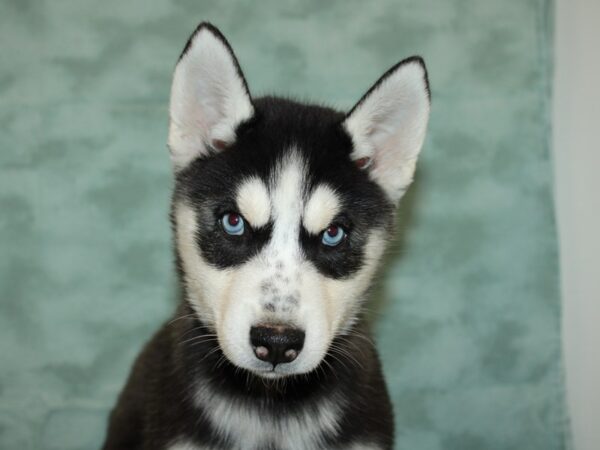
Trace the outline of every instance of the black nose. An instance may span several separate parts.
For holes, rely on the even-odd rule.
[[[305,334],[302,330],[282,325],[262,325],[260,326],[252,327],[250,331],[250,338],[256,357],[261,360],[272,363],[274,367],[278,364],[291,362],[296,359],[303,347]]]

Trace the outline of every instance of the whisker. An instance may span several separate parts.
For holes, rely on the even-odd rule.
[[[332,345],[331,352],[335,352],[342,357],[344,357],[351,362],[364,371],[364,367],[357,358],[347,351],[339,347],[333,346]]]
[[[330,362],[329,362],[325,359],[323,359],[323,363],[325,363],[336,378],[339,382],[339,377],[336,370],[333,367]],[[323,373],[323,377],[326,378],[327,374],[322,366],[319,366],[319,367]],[[330,356],[334,357],[331,355],[330,355]]]
[[[200,362],[204,360],[219,350],[221,349],[218,347],[216,347],[212,349],[202,357],[199,361]]]
[[[363,340],[371,345],[375,345],[374,341],[369,337],[365,335],[354,330],[347,330],[347,331],[335,337],[344,338],[344,337],[349,338],[350,336],[355,337],[356,337]]]
[[[198,340],[208,339],[212,340],[216,340],[217,336],[216,334],[202,334],[204,335],[197,336],[184,340],[178,343],[181,345]]]
[[[191,314],[186,314],[175,318],[168,322],[167,325],[168,326],[172,324],[177,321],[181,320],[182,319],[196,316],[196,314],[194,313],[189,313]]]
[[[196,346],[205,343],[213,342],[217,342],[218,344],[218,339],[214,338],[206,338],[208,339],[196,341],[190,344],[190,346]]]
[[[345,336],[339,336],[339,340],[346,344],[350,345],[359,353],[363,356],[365,356],[364,350],[363,349],[359,347],[357,343],[352,341],[351,339]]]
[[[345,364],[344,364],[342,360],[334,355],[334,354],[329,351],[327,354],[328,355],[334,359],[340,364],[347,370],[349,370],[349,367]]]
[[[201,325],[199,326],[193,327],[190,329],[184,332],[181,337],[183,338],[184,337],[190,333],[194,331],[202,330],[206,328],[205,327]],[[205,334],[202,335],[211,334],[213,333],[211,333],[207,333]]]

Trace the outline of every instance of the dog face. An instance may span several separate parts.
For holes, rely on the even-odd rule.
[[[171,91],[169,145],[177,181],[173,201],[173,222],[178,258],[186,290],[186,297],[203,323],[213,329],[224,355],[237,366],[269,378],[309,372],[319,365],[335,337],[345,332],[352,325],[380,259],[393,224],[395,206],[411,181],[428,122],[429,100],[425,68],[419,57],[405,60],[388,71],[348,114],[276,98],[252,99],[233,52],[219,31],[204,23],[192,35],[176,67]]]

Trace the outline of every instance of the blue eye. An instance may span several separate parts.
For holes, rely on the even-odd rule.
[[[227,213],[222,216],[221,221],[223,228],[227,234],[232,235],[238,236],[244,234],[244,221],[241,215],[234,213]]]
[[[342,227],[335,225],[331,225],[322,233],[322,243],[327,246],[333,247],[339,245],[342,241],[346,235],[346,233]]]

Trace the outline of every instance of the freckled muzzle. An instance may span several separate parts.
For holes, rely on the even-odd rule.
[[[283,325],[261,325],[250,328],[250,341],[257,358],[263,361],[272,363],[273,367],[279,364],[292,362],[297,358],[303,347],[305,338],[305,334],[303,330]]]

